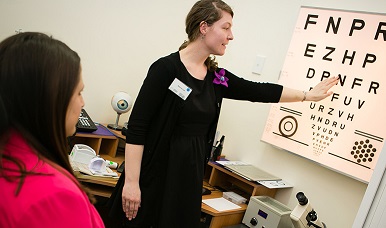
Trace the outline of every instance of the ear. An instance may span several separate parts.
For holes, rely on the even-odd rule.
[[[207,31],[208,27],[208,26],[207,22],[203,21],[200,23],[200,33],[203,35],[205,35]]]

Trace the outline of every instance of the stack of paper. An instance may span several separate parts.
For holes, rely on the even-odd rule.
[[[218,198],[215,198],[202,200],[202,202],[213,208],[218,211],[224,211],[237,209],[241,208],[241,207],[237,205],[222,197]]]

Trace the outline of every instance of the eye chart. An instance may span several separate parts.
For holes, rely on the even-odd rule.
[[[305,7],[301,7],[283,68],[278,83],[288,87],[307,91],[324,79],[333,76],[339,76],[339,83],[331,89],[333,94],[321,102],[305,102],[273,104],[270,111],[261,140],[303,157],[364,182],[369,182],[384,143],[386,135],[386,15],[382,14]]]

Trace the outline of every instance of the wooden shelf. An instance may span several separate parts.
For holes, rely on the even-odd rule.
[[[114,135],[99,135],[91,133],[76,133],[72,140],[72,146],[76,144],[84,144],[90,146],[96,153],[98,155],[106,154],[114,158],[116,155],[119,139]]]
[[[262,195],[267,196],[274,197],[278,189],[270,189],[266,187],[255,182],[249,181],[242,177],[222,167],[214,162],[209,162],[207,172],[210,171],[210,174],[209,178],[208,183],[213,186],[217,186],[224,189],[228,191],[232,191],[242,196],[248,200],[252,196]]]

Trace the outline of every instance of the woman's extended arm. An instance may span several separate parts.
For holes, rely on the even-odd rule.
[[[283,87],[282,95],[281,95],[279,103],[280,102],[289,102],[310,101],[319,101],[324,99],[332,94],[332,93],[333,92],[328,90],[339,82],[338,81],[339,77],[331,77],[329,78],[324,80],[319,83],[313,88],[309,91],[304,91]]]
[[[139,181],[141,165],[142,158],[144,147],[143,145],[126,144],[125,149],[125,182],[122,193],[122,206],[127,218],[130,220],[135,218],[137,214],[138,209],[141,203],[141,191],[139,185]]]

